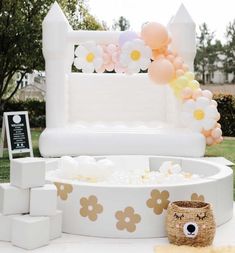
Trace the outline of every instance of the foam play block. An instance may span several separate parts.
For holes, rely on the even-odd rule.
[[[50,220],[50,238],[51,240],[54,239],[61,237],[62,229],[62,211],[58,210],[57,210],[55,215],[49,216]]]
[[[12,223],[12,231],[11,240],[12,244],[18,247],[29,250],[35,249],[49,244],[50,234],[50,222],[48,217],[33,217],[28,215],[24,215],[24,216],[13,218]]]
[[[11,160],[10,167],[10,181],[12,185],[25,189],[25,188],[29,188],[43,186],[45,183],[45,161],[42,160],[38,158],[22,158],[18,159],[15,159]]]
[[[4,184],[0,184],[0,213],[5,214],[3,215],[17,214],[28,213],[29,211],[29,189],[23,189],[13,186],[8,183],[2,183]]]
[[[57,189],[55,185],[53,184],[47,184],[42,187],[32,188],[30,192],[30,215],[33,216],[49,216],[54,215],[56,214],[57,206]]]
[[[6,215],[0,214],[0,241],[11,241],[12,222],[12,219],[16,217],[20,217],[22,215]]]

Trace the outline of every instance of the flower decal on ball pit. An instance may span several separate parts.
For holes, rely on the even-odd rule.
[[[93,195],[92,195],[87,198],[84,197],[80,199],[81,208],[80,211],[80,215],[83,217],[87,217],[92,221],[96,221],[98,217],[98,214],[101,214],[103,211],[103,207],[102,205],[98,203],[97,197]]]
[[[61,200],[67,200],[68,196],[73,190],[73,186],[70,184],[55,182],[54,183],[57,188],[57,196],[59,196]]]
[[[154,213],[157,215],[163,214],[162,213],[164,209],[166,210],[170,202],[168,199],[169,197],[169,192],[165,190],[161,192],[161,191],[154,189],[156,190],[152,190],[151,194],[151,198],[147,200],[147,202],[146,203],[149,208],[153,208]]]
[[[134,39],[134,40],[126,42],[121,49],[120,60],[121,65],[125,68],[127,69],[127,73],[129,74],[138,73],[141,69],[145,71],[148,67],[151,61],[150,62],[151,54],[151,49],[147,46],[146,46],[142,40],[138,39]]]
[[[95,44],[95,42],[90,41],[92,42],[87,42],[82,44],[77,47],[75,51],[75,55],[74,64],[77,69],[81,69],[83,73],[93,73],[93,72],[101,67],[103,62],[103,51],[101,46]]]
[[[117,229],[120,230],[126,230],[131,233],[132,232],[136,231],[136,224],[137,224],[141,221],[141,217],[139,214],[135,213],[135,210],[131,207],[126,207],[124,211],[118,211],[115,213],[115,217],[116,217],[118,221],[116,225]]]
[[[198,193],[193,193],[191,196],[191,201],[197,201],[204,202],[205,200],[204,196],[202,195],[196,194]]]
[[[190,128],[200,132],[203,130],[209,130],[213,129],[216,124],[217,120],[218,120],[219,114],[215,105],[211,103],[211,102],[208,98],[204,97],[200,97],[195,100],[191,99],[190,99],[183,103],[182,114],[182,123],[186,126]]]

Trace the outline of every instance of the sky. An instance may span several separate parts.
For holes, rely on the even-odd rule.
[[[183,3],[197,26],[197,31],[200,24],[204,22],[208,24],[210,30],[215,32],[217,38],[223,41],[225,40],[224,33],[229,22],[235,20],[235,0],[88,0],[89,9],[91,14],[95,16],[100,21],[104,20],[111,29],[114,19],[118,20],[119,16],[123,16],[129,20],[131,25],[130,30],[140,31],[142,24],[148,21],[155,21],[167,25],[170,19],[176,12],[181,4]]]

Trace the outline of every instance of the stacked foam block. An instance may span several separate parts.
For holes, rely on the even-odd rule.
[[[0,184],[0,240],[5,241],[9,241],[14,245],[26,249],[34,249],[46,245],[48,245],[50,240],[57,238],[61,236],[62,218],[62,212],[57,209],[57,188],[52,184],[45,184],[45,162],[40,159],[31,158],[12,159],[10,167],[10,183]]]

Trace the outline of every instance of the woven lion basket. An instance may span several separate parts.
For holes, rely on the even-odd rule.
[[[216,226],[214,217],[211,205],[207,203],[196,201],[176,201],[169,204],[167,212],[166,225],[166,229],[168,237],[170,243],[177,245],[188,245],[198,247],[203,247],[211,245],[215,236]]]

